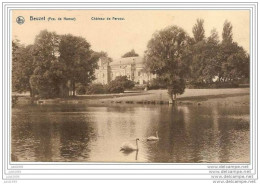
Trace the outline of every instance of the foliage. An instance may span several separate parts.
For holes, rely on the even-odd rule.
[[[222,66],[221,71],[222,69],[222,74],[219,78],[220,80],[224,82],[229,81],[233,81],[238,80],[241,78],[249,78],[249,57],[242,47],[240,47],[235,43],[229,44],[227,47],[227,45],[223,43],[221,46],[221,50]]]
[[[94,71],[97,66],[97,59],[106,53],[98,53],[98,54],[90,49],[90,44],[83,38],[70,35],[64,35],[62,36],[58,35],[54,32],[48,32],[47,30],[43,30],[35,37],[35,41],[33,45],[25,47],[20,45],[18,41],[14,40],[12,44],[13,48],[13,90],[20,92],[25,91],[31,91],[32,96],[37,95],[42,98],[62,97],[68,95],[69,87],[71,87],[75,95],[76,83],[85,86],[94,79]]]
[[[130,90],[135,91],[142,91],[146,89],[147,85],[136,85]]]
[[[206,52],[207,52],[207,44],[205,40],[202,40],[192,45],[191,49],[192,53],[192,62],[190,66],[191,72],[191,79],[192,81],[196,81],[200,82],[204,80],[205,76],[204,73],[206,66],[207,68],[207,63],[209,59],[208,57],[209,57]]]
[[[103,94],[108,93],[107,85],[103,85],[100,83],[96,84],[90,84],[87,88],[86,93],[89,94]]]
[[[181,79],[172,81],[171,85],[169,86],[168,87],[168,94],[170,95],[174,94],[176,96],[178,94],[183,94],[185,90],[186,85],[185,80],[186,79],[180,78]]]
[[[187,88],[194,89],[209,89],[213,88],[211,89],[222,88],[235,88],[240,87],[238,83],[239,82],[220,82],[216,81],[216,82],[207,83],[205,82],[195,83],[191,83],[187,84]]]
[[[109,83],[108,87],[108,91],[111,93],[120,93],[124,92],[125,89],[130,89],[134,87],[134,82],[130,80],[127,79],[127,76],[119,76],[117,77]]]
[[[226,43],[231,43],[233,42],[233,38],[232,27],[231,23],[226,20],[223,27],[222,38],[223,41],[221,42]]]
[[[108,63],[112,62],[112,58],[108,57],[108,54],[106,52],[102,51],[100,52],[95,52],[91,55],[94,57],[101,58],[103,58],[102,62],[104,63],[101,64],[106,64],[104,62],[108,62]]]
[[[75,95],[75,84],[77,83],[81,83],[82,85],[86,85],[90,83],[94,78],[94,69],[97,68],[97,61],[99,57],[99,56],[95,54],[95,52],[90,49],[90,45],[85,39],[81,37],[77,37],[69,34],[70,35],[65,35],[61,37],[61,40],[59,46],[60,56],[59,61],[65,64],[66,68],[65,73],[66,79],[70,81],[73,92],[73,95]]]
[[[86,87],[81,84],[77,84],[76,87],[76,92],[78,95],[82,95],[86,94]]]
[[[193,40],[191,48],[192,54],[192,62],[190,68],[191,74],[190,79],[193,81],[201,81],[205,78],[204,77],[203,75],[206,62],[207,58],[206,54],[207,44],[205,39],[204,20],[202,19],[197,19],[197,23],[194,25],[192,30],[193,34]]]
[[[57,53],[58,53],[59,37],[55,32],[49,32],[46,30],[40,32],[40,34],[36,36],[34,45],[33,46],[33,54],[35,62],[35,67],[32,75],[30,78],[30,85],[34,94],[38,94],[41,98],[49,98],[58,97],[60,92],[59,85],[59,81],[63,81],[64,73],[63,69],[65,68],[60,64],[56,64],[58,60]]]
[[[151,80],[149,84],[149,89],[166,89],[167,88],[167,84],[161,79],[159,78],[155,78]]]
[[[133,49],[129,52],[125,53],[122,57],[122,58],[131,57],[135,57],[139,56],[136,52],[135,54],[135,50]]]
[[[219,55],[221,68],[218,75],[218,78],[220,82],[234,81],[238,80],[242,78],[249,78],[249,67],[250,65],[249,60],[249,56],[243,48],[239,46],[236,42],[233,42],[232,31],[232,26],[230,22],[226,21],[225,22],[223,28],[222,39],[222,43],[220,44]]]
[[[206,61],[205,66],[203,72],[203,81],[206,82],[212,82],[215,77],[216,76],[218,75],[221,69],[221,61],[219,55],[219,49],[220,51],[218,32],[214,28],[211,32],[210,36],[207,38],[206,45],[206,49],[205,51],[207,60],[206,58]]]
[[[220,43],[217,31],[213,29],[209,37],[205,38],[204,20],[198,19],[192,30],[194,38],[190,38],[182,28],[175,26],[168,27],[154,34],[148,43],[144,58],[145,64],[145,71],[156,74],[157,78],[149,82],[149,89],[163,88],[167,88],[171,101],[173,95],[180,94],[184,92],[187,80],[190,86],[211,87],[222,87],[237,86],[239,81],[249,81],[249,74],[250,58],[248,53],[233,40],[232,24],[226,20],[223,26],[222,39]],[[92,50],[90,45],[84,38],[71,35],[58,35],[54,32],[50,32],[43,30],[35,37],[35,41],[33,45],[24,46],[19,43],[19,40],[12,40],[12,90],[19,92],[30,91],[32,96],[37,95],[43,98],[61,97],[70,88],[75,96],[76,89],[78,94],[112,93],[119,93],[134,87],[134,82],[128,80],[126,76],[121,76],[110,82],[108,86],[100,84],[89,84],[95,79],[94,74],[95,69],[98,67],[97,62],[99,58],[106,58],[101,61],[110,63],[113,60],[104,52],[96,52]],[[139,56],[133,49],[129,52],[125,53],[122,57],[132,57]]]
[[[217,75],[220,69],[221,64],[218,62],[220,61],[218,57],[219,51],[219,45],[218,34],[215,29],[213,29],[210,36],[206,39],[193,44],[191,48],[192,52],[192,62],[190,67],[191,69],[191,75],[190,80],[194,83],[208,82],[212,82],[213,78]]]
[[[33,61],[32,50],[32,45],[25,47],[21,45],[19,45],[19,43],[15,41],[13,41],[13,46],[12,55],[13,59],[12,62],[12,90],[18,92],[23,92],[30,91],[31,93],[31,87],[29,82],[30,78],[30,77],[33,73],[34,59]]]
[[[202,19],[197,19],[197,23],[193,26],[192,33],[193,31],[194,40],[196,43],[202,41],[205,37],[205,32],[204,27],[203,23],[204,25],[204,20]]]
[[[211,32],[211,34],[208,38],[192,44],[192,62],[190,67],[191,71],[190,82],[194,84],[200,84],[207,83],[211,84],[215,80],[217,75],[218,82],[236,81],[242,78],[249,78],[249,56],[243,48],[238,46],[237,43],[233,42],[232,33],[232,26],[230,22],[226,21],[223,27],[222,40],[221,44],[219,41],[218,34],[214,28]]]
[[[168,91],[170,100],[172,103],[172,95],[180,94],[184,92],[183,85],[185,86],[184,79],[188,77],[189,71],[189,67],[191,59],[190,46],[190,38],[183,29],[176,26],[170,26],[154,34],[151,40],[148,42],[145,60],[146,67],[154,74],[158,74],[156,75],[167,84]],[[179,89],[173,89],[177,87],[177,88],[182,87]]]

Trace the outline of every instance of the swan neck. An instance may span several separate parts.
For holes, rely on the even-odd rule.
[[[138,150],[139,149],[138,146],[138,140],[136,140],[136,149]]]

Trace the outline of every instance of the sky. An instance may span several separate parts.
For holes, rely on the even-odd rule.
[[[120,57],[127,52],[133,49],[142,57],[149,41],[154,33],[172,25],[176,25],[183,28],[192,37],[192,28],[198,18],[204,19],[205,36],[210,36],[210,31],[214,28],[218,31],[220,40],[224,22],[226,20],[230,21],[233,27],[233,40],[249,52],[250,15],[248,10],[12,10],[12,39],[18,39],[21,43],[26,45],[34,43],[35,36],[42,30],[54,31],[58,34],[70,34],[83,37],[90,43],[93,50],[98,52],[101,51],[107,52],[109,57],[116,59]],[[18,24],[16,20],[18,16],[23,16],[25,21],[23,24]],[[45,17],[45,20],[30,20],[31,17],[35,18],[40,17]],[[121,20],[116,20],[112,18],[121,18]],[[106,20],[92,20],[97,18]],[[49,20],[49,17],[56,19]],[[57,19],[61,17],[61,21]],[[70,20],[64,20],[66,19],[70,18]]]

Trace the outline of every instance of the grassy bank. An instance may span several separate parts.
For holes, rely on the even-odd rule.
[[[150,90],[146,92],[144,91],[132,93],[113,94],[91,95],[84,95],[62,99],[59,98],[55,99],[39,100],[40,104],[82,104],[99,105],[122,104],[168,104],[168,97],[167,90]],[[233,102],[239,104],[237,103],[244,104],[249,104],[249,100],[250,88],[236,88],[230,89],[186,89],[184,94],[177,96],[178,104],[191,104],[220,103],[225,104]],[[27,103],[29,101],[29,97],[20,97],[18,103],[21,104]]]
[[[249,99],[250,89],[248,88],[235,88],[231,89],[186,89],[184,94],[177,96],[178,103],[197,103],[201,102],[206,103],[211,103],[217,101],[225,103],[233,98],[235,98],[239,101],[240,99],[242,103],[249,103]],[[141,95],[129,96],[123,96],[115,98],[99,99],[99,102],[104,103],[110,103],[114,101],[114,103],[117,103],[121,101],[121,103],[130,102],[128,101],[135,103],[146,103],[150,102],[161,103],[168,103],[168,97],[167,90],[151,90],[147,92],[146,92]],[[96,101],[92,101],[93,103]]]

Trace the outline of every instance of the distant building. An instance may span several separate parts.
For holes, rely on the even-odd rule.
[[[95,71],[95,75],[96,79],[94,82],[95,83],[107,84],[112,80],[113,80],[118,76],[127,76],[128,79],[133,81],[137,84],[144,85],[142,84],[146,84],[153,78],[155,78],[155,75],[148,73],[144,70],[144,66],[143,59],[142,57],[128,57],[126,58],[122,58],[112,61],[114,62],[108,62],[110,61],[106,58],[101,58],[98,62],[98,64],[99,68]]]
[[[96,78],[94,82],[95,83],[107,84],[111,81],[110,74],[110,67],[109,63],[110,63],[109,59],[105,57],[103,57],[99,59],[98,64],[98,69],[95,70],[95,78]]]

